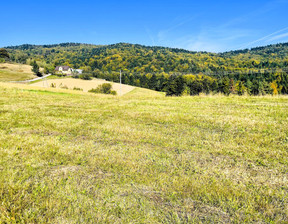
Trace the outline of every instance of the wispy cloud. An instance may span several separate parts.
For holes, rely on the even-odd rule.
[[[238,16],[223,23],[216,25],[201,25],[197,27],[193,27],[189,34],[181,37],[175,38],[175,31],[182,26],[183,26],[202,14],[199,14],[186,20],[184,20],[177,24],[166,29],[160,30],[157,35],[159,43],[164,44],[162,43],[169,42],[165,45],[171,45],[175,47],[183,48],[194,51],[200,51],[219,52],[223,51],[230,50],[232,45],[235,45],[235,42],[248,37],[252,34],[255,34],[255,30],[240,28],[240,24],[247,22],[251,19],[251,16],[256,14],[249,13],[244,15]],[[257,13],[263,13],[267,11],[267,9],[263,10]],[[174,37],[173,41],[170,40]],[[198,20],[201,21],[201,18]]]
[[[260,6],[256,9],[230,19],[224,22],[215,25],[215,21],[205,21],[205,14],[198,13],[197,23],[193,23],[195,16],[180,22],[165,29],[160,30],[155,38],[160,45],[165,45],[199,51],[207,51],[218,52],[236,49],[243,49],[261,42],[271,42],[288,36],[288,34],[284,33],[288,28],[288,27],[277,31],[258,39],[254,37],[260,36],[263,31],[260,27],[256,28],[247,25],[256,19],[264,18],[272,11],[274,11],[288,2],[283,0],[274,0]],[[184,27],[187,28],[186,33],[182,31]],[[202,25],[198,24],[204,21]],[[203,15],[203,18],[199,16]],[[253,36],[254,38],[257,40],[253,40]]]
[[[288,33],[284,33],[284,34],[277,35],[267,40],[268,41],[273,41],[282,39],[286,37],[288,37]]]
[[[178,43],[187,49],[194,51],[202,51],[217,52],[221,52],[227,50],[229,50],[231,44],[232,46],[235,41],[236,41],[242,38],[244,38],[250,35],[253,31],[244,29],[230,29],[221,27],[217,27],[209,28],[205,27],[195,36],[187,36],[180,39],[178,39]]]
[[[158,41],[161,43],[164,41],[165,42],[166,40],[170,35],[173,32],[179,28],[180,28],[186,24],[193,21],[194,20],[200,15],[198,14],[196,15],[194,15],[187,18],[179,18],[175,19],[174,24],[164,29],[160,30],[157,34]]]
[[[177,21],[179,22],[175,24],[166,29],[162,30],[163,33],[170,32],[190,22],[196,19],[199,15],[199,14],[195,15],[194,15],[187,18],[182,18],[178,19],[181,21]]]
[[[238,49],[246,48],[252,45],[262,41],[270,41],[282,38],[283,34],[279,35],[276,34],[278,34],[287,30],[288,30],[288,27],[287,27],[283,29],[281,29],[279,30],[270,34],[260,38],[256,40],[245,44],[239,47],[241,48]]]
[[[200,51],[219,52],[232,49],[230,48],[236,41],[241,39],[246,38],[255,31],[249,29],[233,28],[235,26],[228,25],[225,23],[217,26],[210,26],[204,25],[200,26],[197,30],[192,30],[190,34],[186,35],[180,36],[175,35],[175,32],[168,32],[165,30],[159,31],[157,36],[160,43],[170,46],[187,49],[193,51]],[[234,21],[231,25],[238,22]]]

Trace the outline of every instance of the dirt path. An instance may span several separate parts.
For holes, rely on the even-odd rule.
[[[39,80],[44,79],[52,75],[50,74],[48,74],[41,77],[38,77],[30,80],[18,81],[12,81],[10,82],[17,83],[28,83]]]

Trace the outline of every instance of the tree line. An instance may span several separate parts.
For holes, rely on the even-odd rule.
[[[202,73],[196,74],[173,73],[169,74],[165,73],[156,74],[146,73],[122,73],[121,83],[146,88],[158,91],[166,92],[167,96],[195,95],[199,95],[200,93],[211,94],[221,93],[226,95],[235,94],[242,95],[246,94],[250,95],[283,94],[288,94],[288,73],[283,71],[274,73],[268,72],[261,73],[253,72],[242,74],[244,73],[231,73],[227,75],[221,74],[215,75],[217,76],[206,75]],[[113,82],[120,82],[120,76],[119,72],[94,72],[90,74],[82,74],[82,78],[87,79],[91,76]]]

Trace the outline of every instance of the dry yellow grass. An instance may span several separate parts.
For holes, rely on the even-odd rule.
[[[133,90],[135,87],[127,85],[122,84],[121,88],[119,83],[114,83],[98,79],[88,80],[76,79],[70,78],[66,78],[64,79],[55,79],[43,80],[43,81],[31,84],[31,86],[46,87],[50,87],[52,83],[56,84],[56,88],[62,88],[66,86],[68,89],[72,89],[75,87],[83,89],[84,92],[87,92],[93,88],[95,88],[99,85],[103,84],[104,83],[110,83],[112,84],[112,88],[116,91],[118,95],[124,95]]]
[[[0,81],[20,81],[30,79],[35,77],[33,74],[31,70],[31,66],[29,65],[18,64],[0,63]]]
[[[32,67],[30,65],[18,64],[2,63],[0,63],[0,69],[2,70],[6,70],[12,72],[26,73],[29,74],[33,75],[32,71],[31,70]]]
[[[38,86],[32,86],[28,84],[20,83],[14,83],[0,82],[0,88],[4,88],[18,90],[22,90],[41,91],[45,92],[47,90],[48,92],[48,89]],[[67,89],[62,89],[50,88],[49,87],[49,92],[56,93],[79,94],[84,95],[91,94],[93,93],[88,93],[80,91],[76,91]]]

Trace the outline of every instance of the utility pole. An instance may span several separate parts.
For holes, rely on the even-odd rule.
[[[122,90],[121,77],[122,73],[121,75],[121,69],[120,71],[120,97],[122,94]]]

